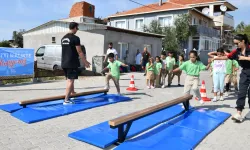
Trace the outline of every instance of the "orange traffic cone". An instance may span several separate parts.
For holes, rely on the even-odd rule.
[[[200,91],[201,97],[203,101],[211,101],[211,99],[209,98],[207,98],[206,89],[205,85],[205,81],[203,79],[202,83],[202,87],[201,85]],[[195,99],[198,100],[197,96]]]
[[[137,91],[139,89],[135,88],[134,77],[134,75],[131,76],[130,85],[126,90],[131,91]]]

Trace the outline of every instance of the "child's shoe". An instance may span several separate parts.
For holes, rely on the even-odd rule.
[[[165,87],[165,85],[162,85],[163,90]]]
[[[217,97],[214,97],[212,101],[215,102],[217,102]]]
[[[146,87],[149,89],[152,87],[148,86]]]
[[[155,87],[153,86],[151,86],[151,89],[155,89]]]
[[[220,98],[220,101],[224,101],[224,97],[222,95]]]

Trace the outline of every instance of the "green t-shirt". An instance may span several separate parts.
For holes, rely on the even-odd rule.
[[[234,69],[235,68],[239,68],[239,64],[236,60],[232,60],[233,62]]]
[[[162,63],[159,62],[155,64],[156,68],[155,66],[155,74],[158,75],[159,75],[160,72],[162,68]]]
[[[229,59],[226,61],[226,74],[232,74],[232,72],[233,70],[232,71],[233,67],[232,64],[233,66],[233,61]]]
[[[173,68],[176,62],[175,58],[172,57],[171,59],[169,56],[166,58],[167,69],[169,70],[173,70]]]
[[[146,66],[147,71],[155,71],[155,64],[153,64],[153,66],[149,68],[148,69],[149,63],[147,63]]]
[[[112,62],[109,62],[109,65],[106,67],[109,68],[111,71],[111,75],[117,79],[121,78],[120,77],[120,67],[122,63],[119,61],[115,60],[112,64]]]
[[[180,66],[185,62],[183,61],[177,61],[177,65]]]
[[[187,75],[195,76],[199,76],[200,75],[200,71],[205,70],[206,68],[206,67],[202,62],[198,61],[197,61],[194,63],[193,64],[190,60],[185,62],[178,68],[181,70],[185,71]]]

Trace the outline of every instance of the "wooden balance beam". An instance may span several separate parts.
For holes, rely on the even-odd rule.
[[[157,112],[175,105],[181,103],[183,103],[185,110],[183,111],[179,114],[167,120],[170,120],[184,113],[189,110],[189,100],[194,96],[190,95],[186,95],[170,101],[154,106],[148,108],[132,113],[109,121],[110,128],[114,128],[112,129],[118,128],[118,142],[121,143],[125,141],[127,134],[131,126],[133,121],[134,121],[152,114]],[[126,125],[126,128],[124,132],[124,129],[124,125]]]
[[[43,98],[28,100],[20,101],[19,104],[24,107],[26,107],[26,105],[39,103],[43,102],[56,101],[54,100],[64,99],[65,97],[65,95],[59,95],[61,96],[56,96]],[[98,90],[85,92],[78,93],[71,95],[70,94],[70,98],[82,96],[94,94],[101,93],[105,93],[106,95],[109,90],[103,89],[102,90]]]

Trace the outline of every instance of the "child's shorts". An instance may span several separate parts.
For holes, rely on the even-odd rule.
[[[148,71],[147,74],[146,79],[149,80],[155,80],[155,75],[153,71]]]

